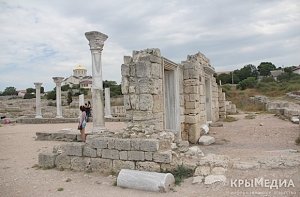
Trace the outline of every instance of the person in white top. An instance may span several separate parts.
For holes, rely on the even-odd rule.
[[[81,114],[79,118],[79,121],[78,130],[80,130],[82,141],[84,142],[86,141],[85,126],[86,128],[87,118],[86,110],[84,106],[80,106],[80,109],[82,113]]]

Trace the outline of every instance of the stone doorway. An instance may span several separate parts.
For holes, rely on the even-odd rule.
[[[164,58],[163,59],[163,66],[164,74],[163,78],[164,82],[164,126],[166,130],[170,130],[177,135],[180,136],[180,113],[179,92],[179,84],[178,69],[178,65]]]
[[[205,78],[205,104],[206,114],[206,118],[207,122],[212,121],[212,106],[211,89],[211,82],[209,78]]]

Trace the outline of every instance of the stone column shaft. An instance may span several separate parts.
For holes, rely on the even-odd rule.
[[[36,82],[33,84],[35,85],[36,93],[36,114],[35,118],[42,118],[41,105],[41,99],[40,92],[42,83]]]
[[[92,86],[92,90],[93,112],[93,132],[101,132],[101,131],[105,130],[104,108],[103,90],[102,73],[101,54],[103,49],[104,43],[107,40],[108,36],[102,33],[94,31],[90,32],[86,32],[85,35],[89,43],[92,59],[92,75],[93,81]]]
[[[111,112],[111,108],[110,95],[110,88],[105,88],[105,117],[108,118],[112,118]]]
[[[53,79],[56,84],[56,97],[57,113],[56,118],[60,118],[64,117],[62,115],[62,109],[61,94],[61,84],[64,78],[62,77],[53,77]]]

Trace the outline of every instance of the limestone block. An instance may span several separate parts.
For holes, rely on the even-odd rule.
[[[40,141],[45,140],[52,140],[52,136],[51,133],[40,132],[36,132],[36,140],[42,140]]]
[[[145,159],[145,155],[143,151],[128,151],[128,160],[139,161],[144,161]]]
[[[151,152],[145,152],[145,160],[150,161],[154,160],[153,159],[153,153]]]
[[[153,113],[149,111],[133,111],[133,121],[149,120],[153,119]]]
[[[188,109],[196,109],[200,106],[199,103],[200,102],[192,101],[187,101],[189,102],[185,102],[185,107]]]
[[[124,64],[130,64],[132,61],[132,57],[130,56],[124,56]]]
[[[128,95],[129,86],[129,82],[127,77],[123,76],[122,78],[121,87],[122,94],[126,95],[127,93]]]
[[[194,144],[197,143],[200,137],[200,129],[198,124],[192,124],[188,126],[188,137],[189,142]]]
[[[90,158],[84,157],[72,157],[71,160],[71,169],[77,171],[84,171],[88,169],[89,169],[90,165]]]
[[[119,171],[122,169],[130,169],[134,170],[135,168],[135,162],[131,161],[114,160],[113,160],[113,170],[118,172]]]
[[[226,171],[226,169],[222,167],[214,167],[211,172],[211,174],[216,175],[224,175]]]
[[[188,150],[185,154],[191,156],[198,156],[196,157],[200,156],[204,156],[204,154],[201,149],[197,146],[191,146],[193,147],[189,147]]]
[[[155,152],[153,155],[153,161],[161,163],[171,163],[172,161],[172,153],[170,149],[169,151]]]
[[[131,150],[131,148],[130,139],[115,139],[115,149],[120,150]]]
[[[130,71],[130,75],[131,77],[135,77],[136,69],[135,64],[131,64],[129,65]]]
[[[141,61],[148,61],[148,62],[161,64],[161,60],[162,62],[161,58],[153,55],[147,55],[145,56],[146,55],[142,56],[138,59]]]
[[[136,169],[138,170],[145,171],[156,172],[160,172],[160,165],[158,163],[146,161],[147,162],[136,162]]]
[[[115,138],[107,138],[108,145],[108,149],[115,149]]]
[[[119,174],[117,178],[117,186],[127,188],[142,190],[148,191],[161,192],[166,192],[170,190],[170,188],[174,186],[175,182],[174,176],[172,174],[168,173],[147,172],[143,171],[130,170],[126,169],[122,169]]]
[[[155,139],[142,139],[142,141],[140,143],[140,150],[145,151],[152,152],[150,151],[154,152],[159,150],[159,141]]]
[[[95,158],[91,158],[91,165],[92,171],[103,172],[110,172],[112,169],[112,160],[110,159]]]
[[[153,95],[153,112],[163,112],[163,96],[161,95]]]
[[[139,98],[139,106],[140,110],[147,111],[151,111],[153,107],[153,98],[151,94],[141,94]]]
[[[87,145],[86,144],[83,148],[83,156],[90,157],[96,157],[97,155],[97,150]]]
[[[204,178],[203,176],[195,176],[197,177],[193,177],[192,185],[193,184],[195,184],[202,183]]]
[[[119,159],[119,151],[117,150],[106,149],[102,149],[102,158],[111,159]]]
[[[130,103],[131,109],[139,110],[139,96],[137,95],[131,95],[129,96],[130,100]]]
[[[149,62],[137,62],[136,65],[136,76],[142,78],[151,78],[151,63]]]
[[[126,76],[126,77],[130,75],[130,71],[129,66],[128,64],[122,64],[121,67],[121,74],[122,76]],[[125,58],[124,59],[125,61]]]
[[[96,136],[88,135],[86,141],[86,143],[92,147],[93,148],[99,148],[101,149],[108,148],[108,139],[104,137],[100,137]]]
[[[40,167],[47,168],[54,168],[55,166],[55,160],[57,156],[57,154],[55,153],[39,153],[38,158],[38,162]]]
[[[128,159],[128,155],[127,151],[121,151],[120,150],[119,155],[120,160],[127,160]]]
[[[206,177],[205,178],[204,184],[212,184],[218,182],[220,182],[225,183],[226,181],[226,177],[223,175],[210,175]]]
[[[204,135],[202,136],[201,136],[199,140],[199,144],[204,145],[209,145],[215,143],[215,138],[211,136]]]
[[[234,162],[232,167],[235,169],[243,170],[256,169],[260,167],[260,164],[257,162],[244,162],[236,161],[238,162]]]
[[[126,110],[128,110],[132,109],[132,107],[130,101],[130,96],[128,95],[124,95],[124,106]]]
[[[209,175],[211,170],[209,166],[198,166],[195,171],[194,176],[205,176]]]
[[[71,167],[71,157],[63,154],[59,155],[58,154],[55,160],[55,166],[59,169],[70,169]]]
[[[140,150],[140,139],[132,139],[130,140],[131,146],[131,150]]]
[[[64,153],[70,156],[82,156],[84,143],[71,143],[69,144],[62,145],[66,148],[64,148],[66,152]]]
[[[194,124],[198,122],[198,116],[194,115],[185,115],[185,123]]]
[[[163,88],[162,79],[154,79],[151,81],[150,88],[150,93],[156,95],[161,95],[163,90]]]
[[[138,93],[141,94],[147,94],[151,93],[152,83],[149,79],[145,78],[140,78],[142,79],[138,79],[137,90]]]
[[[152,63],[151,66],[152,69],[151,72],[153,78],[162,78],[162,73],[161,64],[157,63]]]
[[[97,157],[102,157],[102,149],[96,149],[97,151]]]

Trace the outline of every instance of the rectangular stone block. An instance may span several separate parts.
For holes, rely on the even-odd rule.
[[[150,161],[154,160],[153,159],[153,153],[151,152],[147,152],[143,153],[145,154],[145,160]]]
[[[92,171],[101,172],[111,172],[112,168],[112,160],[110,159],[95,158],[91,158],[91,167]]]
[[[97,151],[97,157],[102,157],[102,149],[96,149]]]
[[[100,137],[89,135],[88,134],[86,141],[86,143],[92,147],[93,148],[99,148],[101,149],[108,148],[108,139],[104,137]]]
[[[84,171],[89,169],[90,167],[90,158],[84,157],[72,157],[71,160],[71,169],[77,171]]]
[[[122,169],[130,169],[134,170],[135,168],[135,162],[131,161],[114,160],[113,160],[113,170],[118,172],[119,171]]]
[[[140,146],[140,150],[144,151],[153,152],[158,151],[159,149],[159,141],[155,139],[141,139]]]
[[[191,102],[185,102],[185,105],[187,109],[197,109],[199,106],[199,102],[193,101],[189,101]]]
[[[136,76],[140,78],[150,78],[151,76],[151,63],[149,62],[137,62],[136,65]]]
[[[128,155],[127,151],[121,151],[120,150],[119,155],[120,160],[127,160],[128,159]]]
[[[136,169],[141,171],[156,172],[160,172],[160,164],[153,162],[145,161],[147,162],[136,162]]]
[[[162,73],[161,64],[159,63],[152,63],[151,67],[152,65],[152,68],[151,73],[153,78],[162,78]]]
[[[140,139],[132,139],[130,140],[131,144],[131,150],[140,150]]]
[[[54,168],[55,166],[55,161],[57,154],[53,153],[39,153],[38,158],[38,162],[40,167],[47,168]]]
[[[144,161],[145,159],[145,155],[143,151],[128,151],[128,160],[139,161]]]
[[[153,107],[153,96],[150,94],[140,94],[139,101],[139,106],[140,110],[145,111],[151,111]]]
[[[133,120],[136,121],[145,120],[149,120],[153,119],[153,115],[152,111],[133,111]]]
[[[153,154],[153,161],[161,163],[171,163],[172,161],[172,152],[170,151],[164,151],[162,152],[157,152]]]
[[[97,150],[87,145],[86,144],[83,148],[83,156],[90,157],[96,157],[97,155]]]
[[[115,149],[120,150],[131,150],[131,148],[130,139],[115,139]]]
[[[115,149],[115,138],[107,138],[108,142],[108,149]]]
[[[72,143],[63,145],[65,148],[62,149],[65,149],[65,154],[71,156],[82,156],[83,152],[83,149],[84,143]]]
[[[159,149],[160,151],[165,150],[171,150],[171,142],[168,140],[159,140]]]
[[[59,156],[58,154],[55,160],[55,164],[56,168],[61,169],[70,169],[71,167],[71,157],[63,154],[60,154]]]
[[[113,159],[119,159],[119,151],[117,150],[106,149],[102,149],[102,158]]]
[[[185,115],[185,123],[193,124],[197,123],[198,117],[199,116],[193,115]]]

